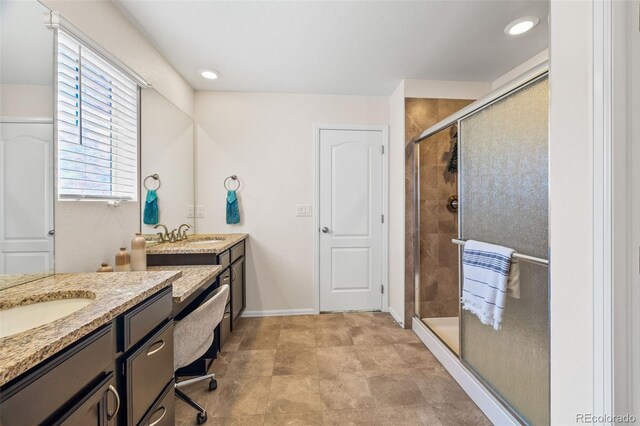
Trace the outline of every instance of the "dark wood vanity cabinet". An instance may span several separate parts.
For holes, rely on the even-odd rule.
[[[158,425],[173,424],[173,341],[172,288],[168,287],[154,295],[45,361],[0,388],[0,426],[48,424],[59,425],[97,426],[152,424]]]

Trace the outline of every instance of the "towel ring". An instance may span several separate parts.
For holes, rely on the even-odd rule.
[[[158,190],[160,188],[161,184],[161,182],[158,174],[153,174],[146,177],[143,182],[143,186],[144,186],[146,190]],[[157,186],[155,189],[153,188],[149,188],[147,184],[147,180],[150,179],[150,178],[156,181],[157,181]]]
[[[231,175],[225,179],[223,184],[225,188],[227,191],[234,190],[234,191],[239,189],[240,185],[240,182],[237,176],[238,175]],[[234,181],[238,184],[237,185],[235,189],[229,187],[228,184],[229,180]]]

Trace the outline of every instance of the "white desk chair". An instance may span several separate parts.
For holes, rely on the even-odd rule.
[[[181,320],[175,323],[174,332],[174,371],[190,364],[206,353],[214,341],[214,328],[222,321],[229,294],[229,285],[222,285],[215,295]],[[175,392],[176,396],[197,410],[197,424],[200,425],[207,421],[207,414],[205,409],[178,388],[209,379],[209,391],[216,390],[217,384],[214,374],[207,374],[180,382],[175,384]]]

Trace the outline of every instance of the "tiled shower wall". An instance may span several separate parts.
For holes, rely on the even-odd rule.
[[[416,261],[420,261],[420,317],[458,316],[458,296],[457,247],[451,243],[451,239],[457,237],[457,215],[448,211],[446,207],[447,199],[452,195],[457,194],[457,176],[446,171],[446,166],[451,154],[453,145],[448,129],[441,132],[420,145],[409,143],[426,129],[456,112],[473,101],[468,100],[406,98],[405,103],[405,140],[406,144],[405,167],[405,222],[405,324],[410,327],[415,308],[414,266]],[[420,155],[420,213],[421,217],[420,232],[420,254],[419,259],[414,252],[415,223],[414,204],[414,167],[415,155]]]

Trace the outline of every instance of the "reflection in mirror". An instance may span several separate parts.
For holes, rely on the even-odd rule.
[[[10,1],[3,0],[0,4],[0,162],[0,267],[0,289],[32,280],[54,272],[53,246],[53,88],[53,32],[44,26],[43,16],[50,11],[36,0]]]
[[[162,228],[154,229],[156,223],[165,224],[169,230],[176,229],[183,223],[195,227],[193,215],[195,186],[194,181],[194,126],[191,118],[154,89],[149,88],[142,91],[141,100],[141,212],[141,233],[155,236]]]

